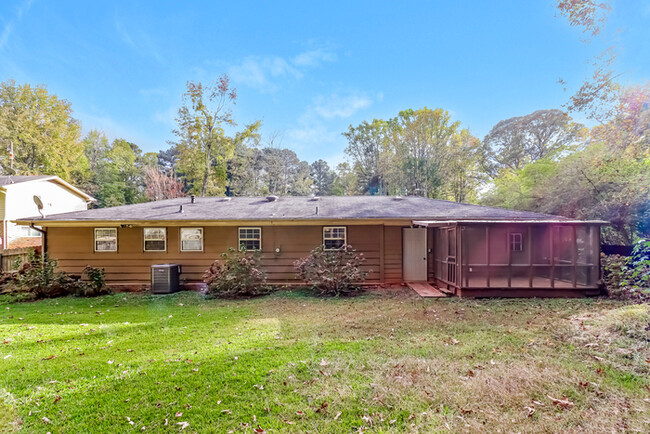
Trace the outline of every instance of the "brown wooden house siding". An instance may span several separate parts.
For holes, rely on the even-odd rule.
[[[179,229],[188,226],[167,226],[167,252],[143,252],[143,227],[118,228],[118,252],[94,252],[94,227],[48,227],[47,232],[49,257],[57,260],[61,270],[79,275],[86,265],[105,269],[108,283],[114,285],[141,286],[149,284],[151,264],[176,263],[182,266],[181,279],[188,284],[200,282],[203,274],[214,260],[230,247],[236,247],[238,242],[238,226],[204,226],[204,252],[180,252]],[[262,228],[262,267],[267,273],[270,281],[293,283],[297,281],[293,262],[308,255],[311,250],[322,243],[323,226],[257,226]],[[379,225],[347,225],[347,242],[367,258],[368,283],[401,282],[402,255],[401,248],[401,227]],[[253,226],[243,223],[241,227]],[[108,224],[96,227],[110,227]],[[163,227],[152,225],[146,227]]]

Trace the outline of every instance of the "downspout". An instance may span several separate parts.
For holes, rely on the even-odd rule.
[[[42,250],[41,254],[42,256],[43,262],[47,262],[47,254],[46,256],[47,248],[47,231],[43,229],[38,228],[33,224],[35,223],[30,223],[30,228],[34,229],[42,234]]]

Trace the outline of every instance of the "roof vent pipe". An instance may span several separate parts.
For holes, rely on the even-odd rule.
[[[194,204],[196,200],[196,197],[193,193],[191,196],[190,194],[190,199],[192,204]]]
[[[179,213],[184,213],[183,205],[180,205]]]
[[[278,200],[278,196],[272,195],[270,195],[266,197],[266,200],[269,202],[273,202],[277,200]]]
[[[320,207],[316,206],[315,213],[317,216],[319,213],[319,208]]]

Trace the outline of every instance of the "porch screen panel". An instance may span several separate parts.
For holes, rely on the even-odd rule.
[[[531,225],[531,240],[532,276],[532,286],[538,288],[550,288],[550,282],[552,263],[550,241],[551,243],[552,227],[545,225]]]
[[[555,281],[554,283],[556,287],[571,287],[572,286],[574,268],[573,263],[574,248],[573,227],[569,226],[557,226],[553,232],[553,244],[554,255]]]
[[[463,273],[464,278],[467,278],[467,287],[477,287],[481,288],[487,286],[487,243],[485,227],[481,226],[466,226],[462,232],[463,242],[467,249],[463,253],[466,257]]]
[[[576,281],[577,285],[594,286],[597,284],[597,278],[599,254],[599,246],[594,244],[594,232],[599,229],[595,226],[582,225],[576,228],[576,250],[577,254],[576,263]]]
[[[504,288],[508,287],[508,279],[510,268],[508,264],[509,256],[509,228],[504,226],[492,225],[489,230],[489,253],[490,265],[489,269],[490,277],[490,287]]]

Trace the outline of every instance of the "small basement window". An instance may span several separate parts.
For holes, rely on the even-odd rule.
[[[514,233],[514,232],[509,234],[510,236],[510,250],[514,252],[518,252],[523,251],[523,237],[522,233]]]
[[[346,243],[346,227],[323,227],[323,244],[325,250],[334,250],[342,248]]]
[[[240,250],[261,250],[261,227],[239,227],[239,246]]]
[[[180,245],[181,252],[198,251],[203,251],[203,228],[181,228],[180,231],[181,247]]]
[[[144,251],[150,251],[155,252],[166,251],[166,228],[143,228],[144,242]]]
[[[94,228],[94,252],[117,252],[117,228]]]

